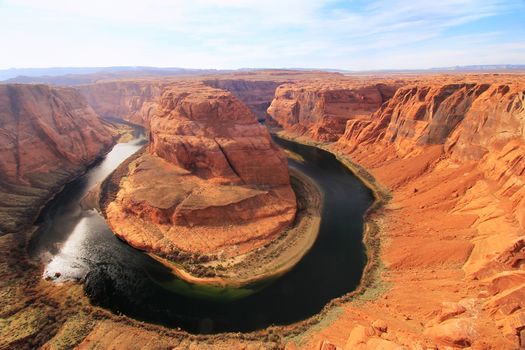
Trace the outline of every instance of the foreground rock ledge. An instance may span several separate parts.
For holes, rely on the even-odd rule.
[[[272,245],[276,239],[286,236],[293,238],[301,232],[311,232],[301,253],[305,253],[313,243],[319,224],[320,196],[315,186],[297,174],[296,187],[305,201],[308,196],[316,198],[310,212],[296,216],[297,206],[295,194],[291,187],[286,158],[280,149],[272,142],[267,130],[258,123],[249,109],[228,92],[193,83],[173,85],[165,89],[159,102],[158,112],[150,119],[150,144],[143,152],[121,166],[107,182],[103,190],[102,206],[108,222],[115,234],[135,248],[143,250],[172,267],[180,277],[196,282],[201,278],[215,284],[224,284],[225,279],[234,284],[249,283],[253,278],[239,278],[238,273],[231,273],[231,268],[243,266],[246,257],[263,264],[270,261],[259,253]],[[261,255],[261,259],[254,259],[253,252]],[[291,259],[284,258],[287,262],[298,261],[297,257]],[[286,230],[295,223],[296,230]],[[282,239],[286,244],[291,245],[290,240]],[[274,264],[281,269],[283,264]],[[262,271],[261,275],[267,275],[267,271]]]

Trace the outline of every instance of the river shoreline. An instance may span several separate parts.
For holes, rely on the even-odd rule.
[[[351,292],[335,298],[328,302],[320,312],[306,319],[287,325],[270,327],[259,331],[249,332],[244,334],[260,334],[271,328],[273,333],[292,339],[303,334],[316,325],[323,324],[331,319],[329,315],[344,304],[351,302],[359,303],[365,301],[375,299],[389,287],[381,280],[381,274],[384,268],[380,258],[380,236],[382,231],[384,215],[382,208],[391,198],[390,192],[375,180],[373,176],[363,168],[353,162],[345,156],[331,149],[329,145],[291,136],[281,132],[273,132],[280,138],[303,145],[310,146],[326,151],[335,156],[335,158],[349,170],[372,192],[374,199],[373,203],[363,215],[364,223],[362,238],[366,251],[367,261],[363,271],[361,281],[357,288]],[[104,198],[108,202],[107,190],[102,189],[101,206],[103,208]],[[128,164],[141,154],[140,150],[124,162]],[[184,278],[190,281],[195,277],[188,273]],[[179,274],[184,273],[185,269],[176,269]],[[116,185],[109,180],[109,186],[112,187]],[[162,264],[168,266],[173,264]]]
[[[242,333],[232,333],[228,332],[209,335],[195,335],[178,328],[167,328],[161,325],[145,323],[131,318],[117,315],[109,310],[92,305],[83,293],[79,284],[74,282],[58,283],[41,279],[41,269],[35,264],[25,275],[34,282],[27,283],[26,278],[14,284],[20,293],[24,290],[31,294],[37,291],[41,295],[50,300],[54,300],[60,295],[60,300],[64,299],[64,295],[74,296],[70,299],[79,301],[62,305],[53,313],[59,318],[71,311],[76,315],[78,310],[82,309],[82,318],[89,325],[82,329],[76,336],[71,339],[73,346],[83,339],[96,325],[110,324],[124,331],[134,330],[146,334],[150,332],[159,333],[175,342],[180,342],[184,340],[197,341],[202,344],[213,344],[226,341],[261,341],[278,346],[290,341],[300,343],[301,339],[312,330],[331,322],[333,313],[338,313],[341,305],[353,300],[362,300],[363,290],[369,289],[370,283],[379,280],[374,275],[381,270],[379,265],[371,263],[379,261],[379,257],[373,258],[379,251],[379,235],[381,231],[380,227],[369,223],[374,223],[383,216],[380,210],[382,202],[377,201],[367,212],[365,229],[363,233],[363,239],[366,245],[369,258],[360,286],[355,291],[338,298],[332,299],[321,311],[310,317],[288,325],[278,326],[270,326],[259,330]],[[21,253],[18,249],[10,248],[14,243],[11,239],[6,240],[13,235],[7,235],[0,246],[6,249],[7,256],[11,256],[19,262]],[[388,196],[382,196],[380,189],[373,192],[388,200]],[[40,326],[36,326],[30,331],[36,330]],[[72,320],[67,322],[76,322]],[[374,190],[373,186],[369,187]]]
[[[332,154],[345,166],[367,187],[372,191],[374,198],[374,202],[363,215],[364,228],[363,233],[363,242],[366,248],[367,260],[360,283],[357,289],[338,298],[333,299],[321,312],[314,317],[322,318],[322,314],[326,314],[335,306],[348,302],[361,299],[375,298],[384,291],[385,287],[380,275],[383,268],[383,264],[380,257],[380,251],[381,247],[380,236],[383,229],[383,225],[384,213],[382,209],[391,199],[391,193],[386,187],[381,184],[363,167],[355,163],[348,157],[332,149],[329,144],[322,142],[317,142],[300,135],[296,136],[287,132],[282,129],[272,129],[271,132],[280,138],[308,146],[316,147]],[[372,294],[366,297],[365,293]]]
[[[282,233],[271,243],[252,252],[224,261],[214,261],[207,263],[207,266],[218,264],[227,264],[231,263],[234,267],[227,271],[227,275],[215,277],[201,277],[193,274],[180,265],[151,253],[147,254],[171,269],[175,275],[189,283],[217,287],[230,287],[237,288],[278,278],[292,269],[313,246],[318,235],[321,218],[322,198],[321,191],[315,183],[305,175],[294,169],[290,169],[291,173],[292,186],[300,203],[300,208],[293,226],[287,229]],[[272,259],[267,258],[272,255]]]
[[[84,175],[93,167],[100,163],[113,148],[117,144],[116,140],[108,147],[104,149],[89,163],[72,170],[67,176],[60,179],[48,189],[48,195],[42,197],[38,197],[32,202],[34,202],[28,209],[29,213],[26,214],[27,217],[25,221],[19,224],[19,228],[16,230],[12,230],[5,232],[0,231],[0,236],[11,233],[16,234],[21,234],[31,229],[39,218],[44,208],[51,202],[66,188],[66,186],[72,183],[79,178]]]
[[[154,253],[144,252],[149,256],[170,269],[175,276],[191,284],[219,288],[240,288],[274,279],[290,271],[313,246],[318,235],[321,220],[322,200],[321,190],[315,182],[306,175],[295,169],[290,168],[292,187],[298,198],[299,210],[292,226],[286,229],[272,242],[251,252],[242,255],[229,258],[207,257],[206,262],[202,263],[202,256],[194,254],[182,254],[190,257],[180,261],[174,261]],[[106,209],[110,202],[115,198],[119,188],[120,179],[127,174],[129,164],[144,152],[146,148],[143,148],[125,161],[101,183],[100,189],[99,206],[103,215],[106,216]],[[199,275],[193,271],[205,271]],[[209,276],[211,270],[213,275]]]
[[[140,126],[134,125],[118,118],[104,121],[114,129],[113,142],[98,153],[91,161],[86,164],[80,165],[74,169],[71,169],[67,175],[61,178],[56,174],[57,180],[51,187],[45,189],[48,193],[46,196],[36,197],[31,206],[27,208],[26,220],[19,224],[19,229],[3,232],[0,229],[0,236],[11,233],[20,234],[32,229],[39,218],[42,212],[66,187],[87,173],[91,169],[99,164],[103,161],[107,154],[111,152],[116,145],[120,143],[127,143],[130,139],[130,134],[143,128]]]

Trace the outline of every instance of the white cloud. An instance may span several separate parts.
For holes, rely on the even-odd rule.
[[[445,0],[430,2],[407,0],[375,0],[361,5],[355,1],[327,0],[132,0],[92,0],[88,2],[65,0],[0,0],[0,44],[10,55],[0,55],[0,66],[93,65],[146,65],[233,68],[243,66],[306,66],[352,68],[378,68],[395,64],[432,64],[437,61],[419,53],[417,46],[424,45],[429,56],[440,57],[443,61],[464,60],[463,55],[448,48],[443,38],[458,37],[449,32],[459,25],[523,8],[523,2],[518,0]],[[481,53],[479,48],[506,37],[505,28],[501,32],[484,37],[485,43],[480,42],[483,32],[467,33],[463,52]],[[502,41],[498,45],[509,53],[509,60],[504,59],[506,53],[483,55],[485,60],[500,58],[504,64],[511,59],[523,59],[523,48],[502,45],[513,43]],[[422,58],[410,60],[411,53]],[[425,44],[435,42],[435,47]],[[472,54],[471,61],[478,59]],[[478,42],[472,43],[474,37]]]

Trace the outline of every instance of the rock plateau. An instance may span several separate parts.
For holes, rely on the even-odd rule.
[[[135,247],[163,257],[176,259],[180,251],[205,255],[240,255],[270,242],[294,220],[296,209],[295,195],[291,188],[286,159],[283,154],[273,143],[266,129],[258,123],[252,112],[229,92],[193,83],[179,83],[165,88],[161,95],[157,111],[150,119],[150,142],[147,151],[128,165],[127,174],[121,180],[116,198],[107,205],[106,214],[109,223],[117,235]]]

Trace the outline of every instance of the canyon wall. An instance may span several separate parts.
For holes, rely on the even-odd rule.
[[[21,230],[32,223],[41,206],[64,184],[82,172],[86,166],[105,153],[113,143],[112,130],[102,122],[99,117],[76,90],[67,88],[53,88],[43,85],[0,85],[0,157],[0,229],[2,233]]]
[[[383,211],[381,222],[381,259],[385,266],[380,282],[390,286],[380,297],[361,306],[347,305],[345,313],[333,325],[314,337],[311,344],[321,341],[352,349],[362,343],[371,347],[381,339],[390,341],[389,346],[440,346],[514,349],[525,345],[525,229],[524,222],[525,200],[525,82],[522,76],[474,76],[470,77],[423,77],[418,83],[408,82],[395,92],[394,96],[368,117],[347,119],[344,133],[339,139],[319,137],[311,128],[305,131],[311,141],[336,141],[323,144],[344,159],[366,169],[391,193],[392,198]],[[280,121],[290,135],[319,118],[318,108],[326,103],[322,87],[312,93],[311,86],[294,86],[293,91],[310,89],[309,95],[319,97],[311,99],[305,113],[302,103],[287,89],[279,88],[269,112]],[[345,336],[340,329],[349,329]]]
[[[276,88],[287,81],[284,80],[256,80],[234,79],[211,79],[202,81],[204,84],[215,88],[226,90],[231,92],[240,100],[251,109],[252,112],[256,115],[258,120],[268,125],[275,125],[275,121],[270,116],[267,111],[274,97]]]
[[[344,136],[338,142],[359,160],[369,164],[380,165],[376,162],[366,161],[374,154],[381,153],[387,157],[380,166],[384,168],[398,159],[411,160],[414,164],[419,159],[426,158],[428,162],[420,162],[424,166],[411,174],[408,169],[394,179],[392,175],[385,182],[394,187],[403,185],[408,181],[430,171],[440,172],[453,167],[471,167],[468,174],[473,176],[465,191],[473,195],[476,187],[485,187],[500,204],[505,213],[505,221],[513,225],[500,223],[499,230],[483,226],[477,227],[479,236],[474,244],[473,252],[463,268],[467,273],[483,276],[493,269],[520,268],[524,254],[523,235],[524,231],[525,189],[523,185],[525,178],[525,84],[517,82],[504,84],[494,83],[447,84],[435,86],[423,85],[401,88],[391,100],[373,115],[369,123],[357,126],[350,121]],[[492,259],[504,253],[507,264],[500,265]],[[462,206],[469,207],[473,204],[464,200]],[[492,216],[488,221],[498,221]]]
[[[267,112],[285,129],[298,135],[303,135],[319,141],[332,142],[337,140],[344,133],[347,120],[367,120],[381,105],[392,97],[398,85],[397,83],[363,83],[355,81],[347,82],[321,82],[289,83],[278,86],[275,96]]]
[[[147,126],[149,120],[154,113],[157,105],[156,101],[160,96],[162,89],[167,84],[160,81],[137,80],[133,81],[122,80],[120,81],[110,81],[78,86],[78,88],[95,111],[104,118],[119,118],[140,125]]]
[[[119,182],[119,189],[106,211],[108,221],[115,233],[135,247],[166,257],[174,257],[181,251],[202,254],[216,254],[237,255],[250,251],[271,241],[294,220],[296,208],[295,197],[290,185],[286,159],[282,152],[274,145],[267,130],[259,124],[250,110],[229,92],[212,88],[193,82],[174,84],[165,88],[161,95],[156,113],[150,118],[150,143],[147,151],[123,169],[124,177]]]
[[[335,153],[362,177],[373,182],[367,171],[379,181],[376,188],[389,200],[384,207],[368,218],[367,240],[379,246],[379,262],[366,281],[364,293],[336,300],[321,321],[296,332],[292,325],[284,333],[276,326],[247,338],[278,339],[267,346],[291,349],[439,349],[443,348],[516,349],[525,347],[525,334],[524,139],[525,76],[507,75],[424,77],[383,83],[398,90],[378,108],[354,108],[344,96],[335,115],[345,115],[333,126],[321,118],[326,100],[317,98],[332,82],[297,81],[291,91],[310,91],[312,97],[304,100],[308,108],[290,98],[277,97],[273,104],[288,135],[301,135],[301,140],[316,142]],[[172,257],[179,249],[234,255],[265,243],[272,238],[275,221],[290,222],[296,206],[287,184],[268,180],[267,167],[284,179],[279,153],[274,154],[253,118],[236,112],[246,110],[230,94],[201,86],[174,86],[143,94],[139,82],[136,89],[113,91],[109,85],[81,89],[93,89],[91,101],[101,113],[143,123],[153,122],[152,145],[141,155],[127,163],[107,213],[114,225],[125,225],[133,235],[122,237],[135,246]],[[62,183],[75,176],[111,143],[111,134],[84,100],[73,90],[38,86],[0,85],[0,232],[18,230],[34,218],[39,208]],[[203,346],[201,337],[189,339],[177,331],[124,318],[109,316],[90,306],[80,289],[69,283],[56,285],[41,280],[41,272],[25,257],[26,249],[17,235],[1,236],[2,276],[6,319],[5,345],[34,347],[48,340],[52,347],[56,339],[70,341],[71,327],[82,330],[73,338],[86,339],[82,346],[137,345],[189,348]],[[220,335],[204,346],[228,348],[258,346],[242,335]],[[230,128],[247,133],[251,140],[233,137]],[[240,165],[242,156],[254,161],[245,169]],[[221,247],[239,244],[237,251],[225,251]],[[181,230],[174,233],[167,229],[174,224]],[[182,247],[172,243],[180,240],[189,244]],[[215,227],[217,215],[225,219]],[[221,126],[212,120],[220,116]],[[114,337],[116,332],[130,336]]]

